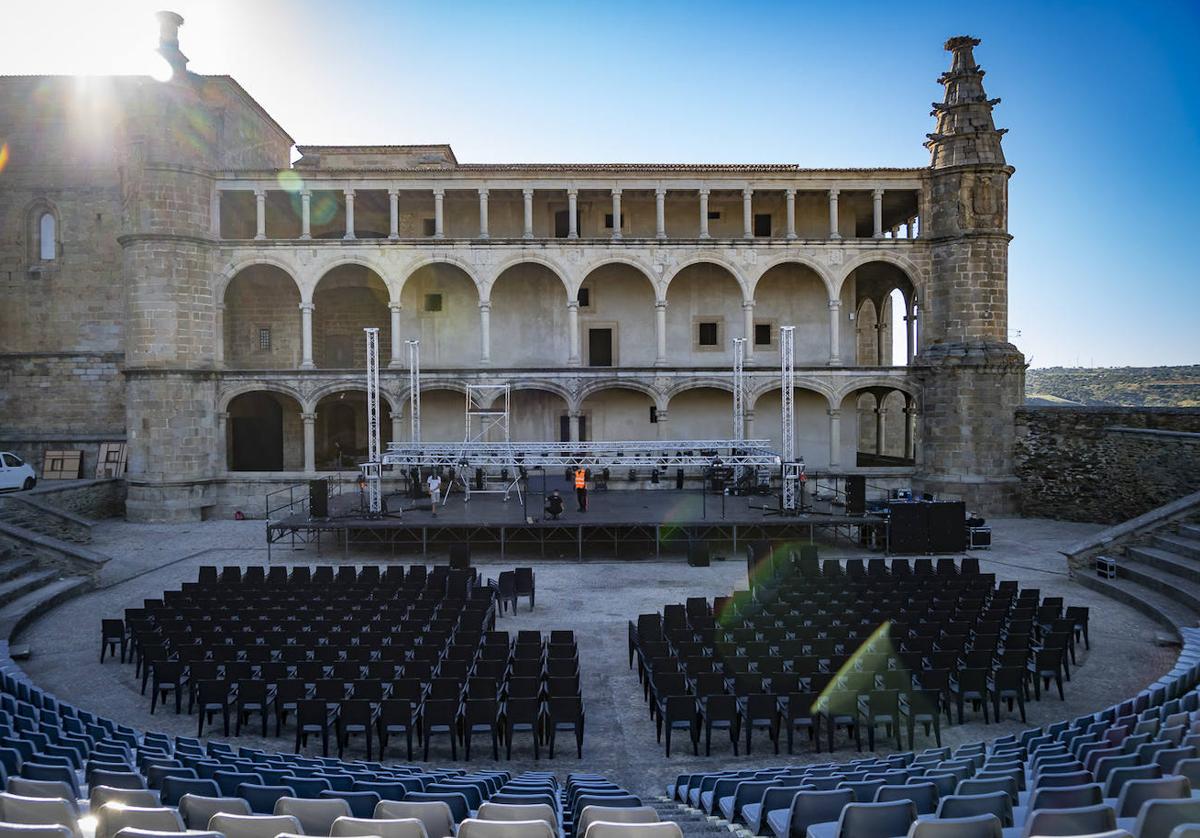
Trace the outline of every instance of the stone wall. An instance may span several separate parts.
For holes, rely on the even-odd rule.
[[[1015,462],[1020,485],[1021,510],[1024,515],[1106,523],[1125,521],[1200,488],[1200,410],[1159,408],[1025,407],[1016,412]]]

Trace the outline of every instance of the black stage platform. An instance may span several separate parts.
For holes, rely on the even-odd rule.
[[[732,555],[744,543],[755,540],[812,540],[818,527],[857,541],[864,527],[879,534],[876,543],[883,547],[886,519],[872,515],[848,515],[827,501],[810,502],[802,514],[779,516],[777,495],[741,497],[676,489],[589,491],[589,511],[578,513],[574,492],[562,490],[565,512],[557,521],[546,517],[539,479],[530,481],[535,491],[520,500],[515,490],[505,502],[500,495],[473,493],[469,502],[455,492],[433,517],[428,497],[418,500],[396,494],[385,496],[389,515],[373,519],[364,514],[365,502],[355,490],[330,498],[330,518],[312,519],[305,514],[294,514],[267,522],[268,546],[289,541],[296,547],[309,543],[349,552],[350,545],[379,548],[397,553],[441,552],[454,543],[469,542],[476,551],[504,555],[512,553],[553,558],[611,558],[644,559],[686,552],[689,541],[706,541],[715,556]]]

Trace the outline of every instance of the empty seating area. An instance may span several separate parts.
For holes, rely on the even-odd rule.
[[[0,838],[149,838],[203,834],[231,838],[274,838],[278,835],[379,836],[386,838],[515,838],[519,836],[618,838],[679,838],[675,824],[659,824],[657,813],[628,791],[596,774],[570,774],[562,786],[552,772],[475,771],[273,753],[212,741],[139,731],[60,702],[32,685],[7,656],[0,664],[0,823]]]
[[[529,736],[537,759],[545,746],[552,758],[562,735],[571,737],[577,757],[582,755],[585,717],[576,644],[573,632],[496,631],[496,591],[468,568],[343,565],[339,567],[201,567],[198,580],[125,612],[123,619],[103,620],[100,655],[132,666],[153,713],[165,705],[197,716],[196,736],[207,733],[291,736],[296,753],[320,739],[321,753],[328,757],[332,741],[340,757],[353,740],[361,740],[368,760],[402,744],[405,760],[414,759],[414,739],[426,761],[433,743],[454,760],[484,751],[490,758],[511,757],[514,739]]]
[[[1064,608],[1063,600],[981,573],[976,560],[891,560],[819,560],[814,546],[792,553],[757,544],[750,551],[764,558],[753,562],[752,589],[713,599],[693,598],[628,623],[629,666],[636,669],[659,738],[670,756],[673,734],[710,754],[714,737],[735,754],[752,751],[756,737],[774,752],[794,753],[797,737],[818,753],[851,741],[857,750],[886,743],[897,750],[914,747],[917,730],[940,747],[942,724],[998,720],[1006,714],[1026,720],[1026,703],[1056,694],[1060,700],[1076,660],[1076,644],[1089,644],[1087,608]]]
[[[680,775],[665,789],[670,800],[755,835],[779,838],[886,838],[906,834],[912,838],[1021,838],[1044,835],[1167,838],[1193,834],[1175,828],[1200,822],[1200,629],[1183,629],[1184,646],[1172,672],[1134,697],[1102,711],[955,750],[941,748],[845,762]]]

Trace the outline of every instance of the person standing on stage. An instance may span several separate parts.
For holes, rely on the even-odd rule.
[[[441,484],[441,477],[437,472],[431,471],[427,479],[427,489],[431,498],[431,509],[433,517],[437,517],[437,506]]]
[[[586,470],[581,466],[574,471],[574,480],[578,504],[580,513],[587,513],[587,501]]]

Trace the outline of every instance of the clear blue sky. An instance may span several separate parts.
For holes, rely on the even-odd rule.
[[[112,2],[22,4],[9,9],[0,39],[0,73],[144,72],[153,30],[148,13],[165,5],[186,16],[181,42],[196,72],[232,74],[302,143],[450,142],[461,161],[791,162],[806,166],[925,165],[924,134],[933,128],[928,105],[942,94],[934,79],[948,66],[941,44],[950,35],[971,34],[984,40],[976,52],[990,96],[1002,98],[996,124],[1010,129],[1004,150],[1017,171],[1011,185],[1010,322],[1033,365],[1137,365],[1200,363],[1200,275],[1192,242],[1200,231],[1200,10],[1199,2],[1010,3],[646,2],[390,2],[294,0],[127,0]]]

